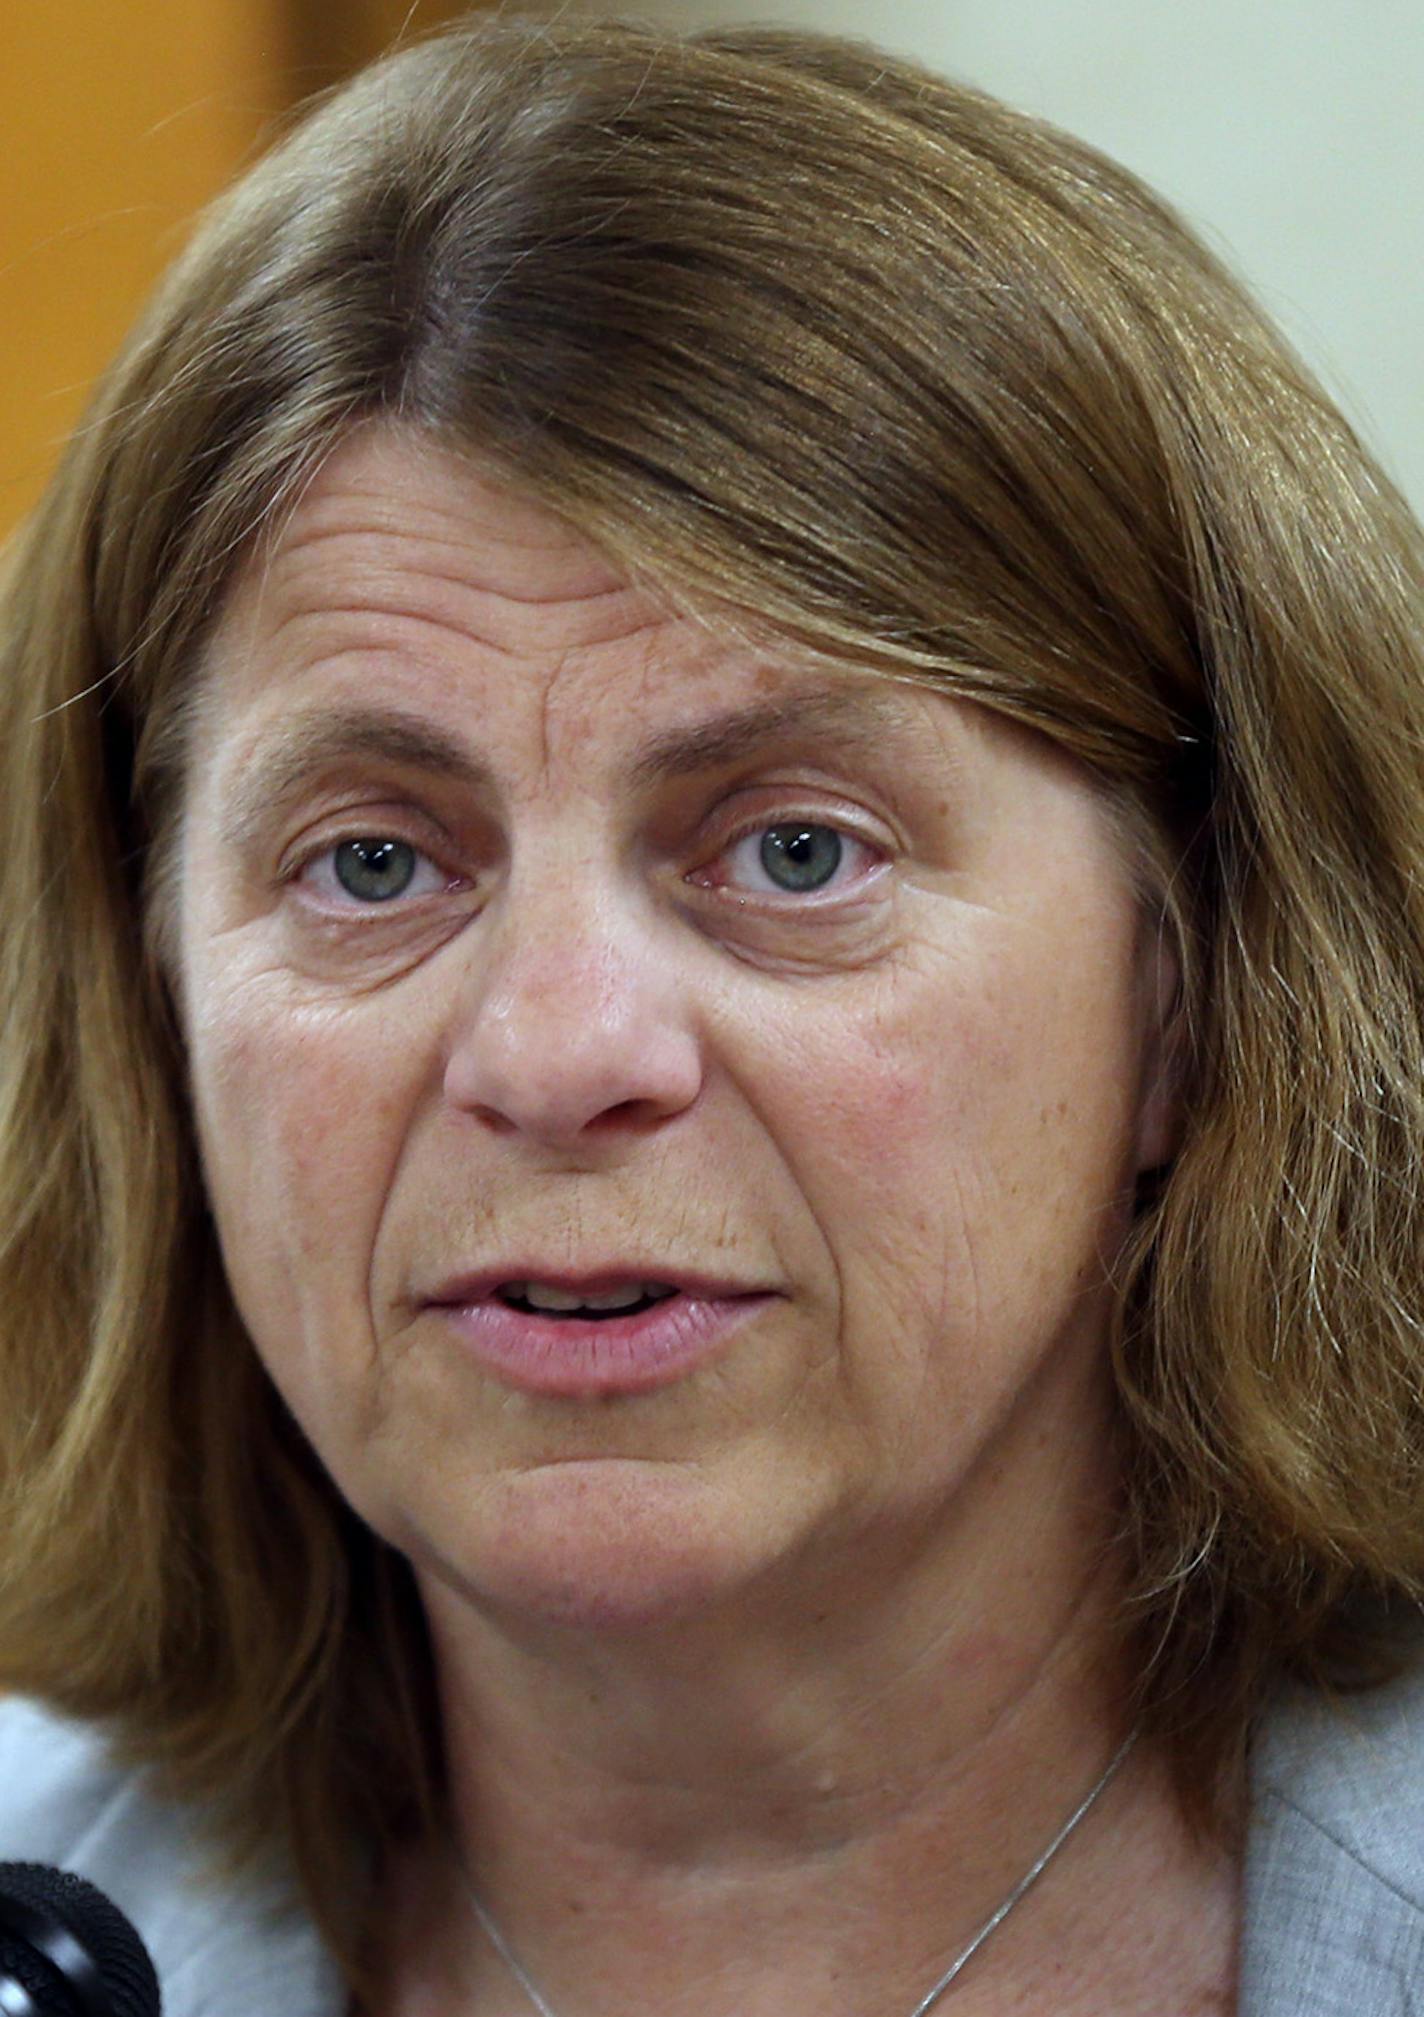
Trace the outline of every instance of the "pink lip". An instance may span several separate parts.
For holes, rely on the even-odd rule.
[[[430,1307],[445,1318],[486,1370],[505,1384],[530,1394],[571,1399],[641,1394],[672,1383],[711,1359],[755,1313],[773,1299],[769,1292],[678,1279],[674,1294],[630,1316],[587,1318],[524,1312],[506,1304],[494,1293],[499,1283],[530,1279],[578,1293],[599,1294],[631,1281],[670,1279],[651,1268],[645,1275],[626,1268],[596,1277],[554,1275],[532,1268],[460,1279],[441,1286],[430,1299]]]

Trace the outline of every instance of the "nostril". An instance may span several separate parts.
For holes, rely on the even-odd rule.
[[[470,1109],[472,1116],[483,1124],[493,1133],[499,1135],[506,1135],[518,1132],[518,1124],[513,1119],[501,1112],[498,1108],[484,1104],[475,1104]]]
[[[665,1116],[657,1102],[647,1099],[628,1099],[614,1104],[594,1115],[587,1125],[593,1131],[645,1128],[657,1125]]]
[[[475,1103],[467,1110],[494,1135],[507,1136],[521,1132],[552,1133],[574,1132],[597,1135],[649,1131],[661,1124],[666,1116],[655,1101],[634,1099],[618,1102],[565,1130],[550,1123],[549,1118],[525,1120],[488,1103]]]

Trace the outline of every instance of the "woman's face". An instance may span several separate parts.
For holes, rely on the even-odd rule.
[[[1100,804],[1081,771],[1043,741],[951,698],[728,648],[632,589],[559,521],[426,445],[371,430],[332,458],[275,546],[237,585],[211,648],[182,829],[178,974],[205,1169],[233,1290],[257,1350],[342,1492],[429,1580],[511,1614],[592,1626],[670,1617],[760,1588],[825,1586],[891,1551],[974,1537],[985,1565],[1043,1559],[1109,1473],[1105,1282],[1138,1170],[1164,1158],[1172,1119],[1156,1039],[1164,966]]]

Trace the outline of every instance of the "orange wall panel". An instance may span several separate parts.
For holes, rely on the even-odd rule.
[[[451,0],[16,0],[6,14],[0,72],[0,538],[34,500],[97,375],[113,354],[155,278],[183,242],[193,214],[252,158],[283,112],[396,41],[428,32],[461,9]]]
[[[146,0],[122,7],[109,0],[28,0],[7,11],[0,94],[0,532],[13,525],[39,489],[59,444],[82,408],[88,386],[116,347],[153,279],[180,244],[190,215],[234,173],[283,102],[287,44],[279,0]]]

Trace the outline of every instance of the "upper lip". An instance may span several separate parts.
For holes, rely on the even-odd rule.
[[[598,1265],[574,1272],[545,1266],[536,1261],[519,1261],[448,1277],[431,1289],[424,1300],[435,1305],[464,1305],[480,1300],[513,1283],[533,1282],[580,1295],[603,1295],[632,1284],[652,1283],[694,1296],[713,1298],[768,1293],[766,1285],[718,1278],[659,1262]]]

